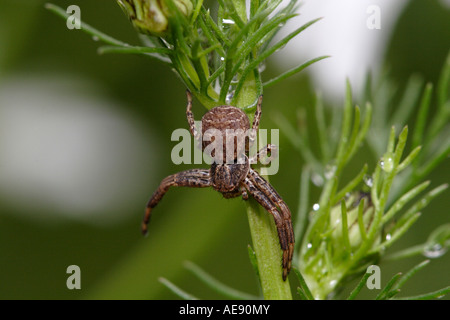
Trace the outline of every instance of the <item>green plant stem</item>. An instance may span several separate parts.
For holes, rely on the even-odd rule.
[[[273,218],[253,199],[249,199],[247,206],[247,213],[251,234],[253,244],[253,248],[256,254],[261,286],[263,295],[266,300],[291,300],[292,296],[288,280],[283,281],[282,277],[281,258],[281,252],[276,227]]]
[[[281,264],[282,258],[282,252],[280,247],[278,235],[275,223],[273,217],[252,198],[247,201],[247,213],[253,246],[254,251],[256,255],[261,287],[264,298],[268,300],[291,300],[292,296],[289,284],[289,280],[283,281]],[[265,169],[261,168],[261,174],[263,175]],[[268,180],[267,176],[263,177]]]
[[[256,255],[261,287],[264,298],[268,300],[291,300],[292,296],[288,279],[283,282],[281,265],[282,257],[282,252],[280,247],[278,235],[275,223],[273,217],[251,197],[247,202],[247,213],[252,241],[253,245],[253,249]],[[259,74],[246,77],[245,90],[242,91],[237,99],[236,107],[244,109],[254,103],[259,91],[258,82]],[[265,168],[261,168],[261,173],[267,181],[268,177],[264,175]]]

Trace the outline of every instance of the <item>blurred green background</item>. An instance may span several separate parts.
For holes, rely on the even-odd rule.
[[[163,276],[200,298],[217,299],[222,298],[201,283],[182,266],[185,260],[193,261],[228,285],[258,295],[258,285],[247,255],[247,245],[251,243],[245,209],[241,199],[226,200],[212,190],[179,188],[170,191],[154,212],[147,239],[142,237],[139,229],[145,203],[163,177],[196,165],[175,165],[170,161],[171,149],[177,143],[169,140],[175,128],[186,128],[184,87],[172,71],[153,60],[133,55],[97,55],[98,43],[81,31],[67,29],[64,21],[44,8],[44,0],[1,0],[0,8],[0,299],[172,299],[177,298],[157,280]],[[408,3],[396,24],[384,60],[400,89],[413,72],[435,83],[450,48],[450,11],[440,0],[413,0]],[[264,112],[261,128],[276,128],[273,118],[278,112],[295,119],[299,107],[312,108],[314,89],[306,72],[265,91]],[[64,8],[75,3],[82,8],[82,19],[102,31],[126,42],[137,43],[137,36],[115,1],[70,0],[52,2]],[[302,159],[281,133],[280,170],[270,181],[295,213],[298,205],[299,179]],[[424,242],[431,231],[441,224],[449,222],[449,191],[426,207],[418,222],[391,250],[401,249]],[[450,254],[434,261],[405,286],[403,295],[413,295],[435,290],[450,284]],[[381,266],[383,285],[398,271],[405,271],[425,258],[416,257]],[[81,290],[70,290],[66,288],[67,267],[74,264],[81,268]],[[430,177],[434,186],[450,181],[450,164],[447,158]],[[263,75],[268,79],[280,71],[269,61]],[[195,102],[194,113],[199,120],[205,110]],[[357,161],[358,168],[367,160],[373,167],[373,159],[361,157]],[[310,201],[317,199],[320,190],[313,187]],[[370,297],[374,294],[365,290],[363,297]],[[294,287],[298,284],[293,277],[290,284]]]

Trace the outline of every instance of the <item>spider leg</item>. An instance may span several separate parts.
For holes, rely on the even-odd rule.
[[[264,164],[269,164],[278,154],[278,150],[277,146],[272,144],[268,144],[268,145],[259,150],[255,155],[249,158],[249,162],[252,164],[255,164],[259,162],[261,158],[267,157],[267,163]],[[266,156],[269,154],[270,152],[270,156]]]
[[[209,187],[211,184],[210,177],[210,173],[209,169],[190,169],[192,170],[183,171],[169,176],[163,179],[160,184],[157,190],[153,194],[147,204],[144,217],[142,223],[141,228],[143,235],[147,234],[148,229],[148,225],[151,215],[151,211],[161,200],[170,187],[176,186],[201,188],[205,187]]]
[[[260,176],[258,172],[257,172],[251,168],[249,170],[249,175],[253,181],[259,188],[272,202],[276,204],[280,210],[282,214],[284,222],[286,226],[288,243],[289,248],[288,252],[289,254],[288,258],[289,264],[289,271],[291,267],[291,262],[294,248],[295,238],[292,225],[291,214],[290,210],[287,205],[281,197],[273,187],[264,178]]]
[[[196,127],[195,122],[194,116],[192,110],[192,95],[190,91],[186,89],[187,103],[186,114],[191,134],[194,136],[195,140],[200,141],[200,135]]]
[[[247,191],[244,186],[241,186],[240,188],[240,192],[242,196],[243,201],[244,200],[248,200],[249,197]]]
[[[263,95],[260,95],[258,99],[256,111],[255,113],[251,131],[250,130],[249,140],[250,146],[253,145],[254,141],[255,141],[257,132],[259,127],[261,117],[262,109],[262,103]]]
[[[279,211],[275,203],[271,198],[274,198],[265,190],[266,186],[256,183],[252,177],[247,177],[243,182],[246,188],[259,204],[267,210],[274,218],[279,238],[281,248],[283,252],[283,258],[282,262],[283,272],[283,280],[286,280],[288,274],[291,268],[291,264],[293,252],[294,242],[292,227],[291,221],[286,219],[286,212]],[[280,200],[284,203],[280,197]]]
[[[262,105],[263,95],[260,95],[258,99],[256,112],[255,113],[252,128],[253,129],[256,131],[258,130],[261,117],[262,109]]]

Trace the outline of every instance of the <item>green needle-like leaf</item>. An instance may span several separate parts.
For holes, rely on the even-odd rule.
[[[243,292],[230,287],[224,284],[213,277],[207,273],[197,265],[187,260],[184,264],[185,268],[192,272],[195,275],[204,283],[212,289],[230,299],[247,300],[255,300],[259,299],[259,297],[249,294]]]
[[[347,299],[348,300],[354,300],[364,286],[366,285],[367,281],[371,274],[366,272],[363,276],[358,284],[353,291],[352,291]]]
[[[415,266],[400,278],[393,288],[394,289],[401,289],[404,284],[410,279],[419,271],[429,264],[430,260],[426,260],[422,262]]]
[[[331,57],[329,56],[320,56],[320,57],[309,60],[306,62],[283,73],[274,78],[271,79],[263,83],[263,88],[268,88],[282,81],[287,78],[292,76],[300,72],[316,62]]]
[[[348,234],[347,209],[345,201],[341,201],[341,205],[342,229],[342,233],[344,242],[344,246],[349,253],[351,249],[350,244],[349,236]]]
[[[450,293],[450,286],[443,288],[435,291],[433,292],[428,293],[414,296],[406,297],[399,298],[399,300],[428,300],[432,299],[441,298],[447,294]]]
[[[421,104],[419,109],[419,113],[417,117],[414,131],[412,140],[414,148],[422,144],[424,135],[425,127],[427,119],[428,111],[430,107],[431,99],[433,91],[433,85],[430,83],[426,85],[425,91],[422,98]]]
[[[298,250],[301,243],[301,238],[302,240],[306,227],[307,223],[309,202],[308,203],[309,193],[309,188],[311,171],[308,166],[304,166],[302,170],[300,181],[300,190],[297,217],[294,230],[295,238],[297,239],[295,245]],[[294,249],[294,256],[299,251]],[[296,260],[294,257],[294,261]]]
[[[355,178],[354,178],[338,192],[334,198],[333,206],[336,203],[346,196],[346,194],[352,191],[353,190],[360,184],[367,172],[368,168],[367,164],[365,164],[362,169]]]
[[[390,208],[383,217],[382,219],[382,223],[384,224],[388,221],[393,218],[393,217],[406,203],[412,199],[418,194],[429,186],[430,182],[431,181],[426,181],[421,184],[417,186],[401,196]]]
[[[293,268],[294,271],[297,276],[300,283],[301,289],[305,296],[308,300],[314,300],[314,298],[306,282],[301,273],[297,268]]]
[[[358,206],[358,226],[362,240],[365,241],[367,240],[367,235],[366,228],[364,224],[364,220],[363,216],[364,212],[365,199],[363,198],[362,198]]]
[[[115,46],[128,47],[129,45],[106,34],[92,27],[83,21],[81,25],[81,30],[89,34],[99,40],[111,45]],[[59,16],[66,20],[71,15],[63,9],[51,3],[46,3],[45,8],[53,12]]]
[[[198,300],[198,298],[188,293],[177,286],[171,282],[167,279],[162,277],[161,276],[158,280],[171,291],[179,297],[185,300]]]
[[[375,299],[376,300],[381,300],[386,299],[391,289],[402,275],[403,274],[399,273],[395,275],[392,278],[381,291],[377,296]]]
[[[395,231],[397,227],[398,228],[402,226],[406,221],[410,220],[411,216],[415,214],[421,210],[426,206],[427,206],[430,201],[441,193],[448,188],[448,187],[447,183],[443,185],[439,186],[430,191],[423,197],[414,204],[411,208],[406,211],[398,221],[392,231]]]
[[[108,54],[112,53],[117,54],[139,54],[144,55],[151,58],[156,59],[165,64],[171,67],[170,59],[164,57],[163,55],[168,55],[172,52],[170,50],[165,48],[143,47],[138,47],[130,46],[126,47],[118,46],[103,46],[98,48],[97,52],[100,54]],[[154,54],[159,54],[163,56],[159,56]]]

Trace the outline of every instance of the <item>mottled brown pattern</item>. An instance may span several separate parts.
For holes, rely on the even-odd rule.
[[[217,130],[217,132],[222,138],[223,149],[222,150],[222,158],[218,155],[217,156],[218,161],[222,160],[223,163],[238,157],[238,150],[241,150],[241,152],[248,151],[249,143],[249,137],[244,137],[250,128],[250,123],[246,114],[238,108],[231,106],[219,106],[213,108],[202,117],[202,133],[203,137],[207,137],[207,130]],[[203,150],[214,141],[214,136],[210,141],[203,139],[202,144]],[[230,150],[227,149],[227,139],[232,140],[234,148]],[[230,131],[226,131],[231,129],[233,133],[236,133],[236,136],[229,135]],[[212,158],[216,157],[215,150],[214,149],[211,154]],[[231,154],[227,157],[227,151]]]
[[[151,215],[151,211],[161,200],[170,187],[175,186],[194,187],[198,188],[211,187],[222,194],[226,199],[241,196],[245,201],[251,196],[274,217],[282,252],[282,276],[285,281],[291,267],[295,239],[292,226],[290,210],[286,204],[273,187],[249,165],[270,153],[270,159],[276,150],[276,146],[268,145],[249,160],[248,155],[243,155],[243,161],[237,161],[238,146],[235,142],[233,151],[234,157],[232,163],[226,163],[225,158],[221,161],[214,160],[210,169],[193,169],[174,174],[163,179],[158,188],[148,202],[142,224],[142,231],[145,235],[148,230],[148,225]],[[242,110],[232,106],[219,106],[212,109],[202,117],[202,133],[209,129],[215,129],[221,131],[225,137],[227,129],[247,131],[251,127],[248,118]],[[249,145],[254,142],[259,125],[261,115],[262,95],[258,101],[252,128],[252,133],[247,137],[245,151],[248,152]],[[186,113],[191,133],[197,141],[201,138],[195,124],[192,109],[192,96],[187,90],[187,108]],[[203,151],[211,141],[202,144]],[[226,155],[226,145],[224,141],[224,156]]]

